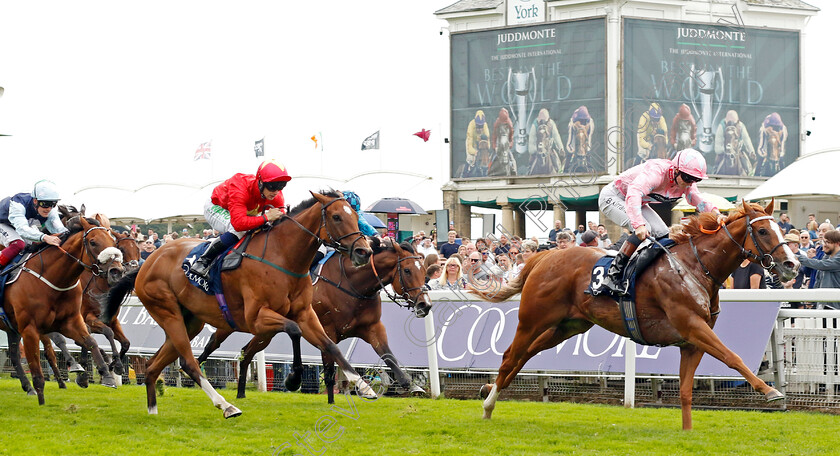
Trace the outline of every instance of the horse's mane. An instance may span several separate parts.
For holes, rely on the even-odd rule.
[[[672,235],[672,239],[679,244],[688,242],[689,237],[694,237],[694,239],[708,235],[701,230],[716,231],[719,226],[717,220],[717,216],[713,213],[705,212],[698,215],[690,216],[687,223],[683,225],[682,232],[678,233]],[[732,222],[738,219],[742,218],[746,215],[742,205],[738,205],[736,208],[729,212],[726,223]],[[765,209],[756,203],[747,203],[754,210],[763,212]]]
[[[66,224],[66,228],[69,230],[67,234],[68,236],[74,234],[83,230],[80,220],[80,216],[74,216],[69,219]],[[90,224],[96,226],[101,226],[101,223],[97,220],[93,218],[85,217],[85,220]]]
[[[377,254],[386,251],[395,252],[396,250],[393,243],[393,240],[386,241],[377,237],[368,237],[367,238],[370,244],[374,254]],[[403,242],[399,244],[402,249],[407,251],[413,254],[417,254],[414,248],[409,242]]]
[[[311,207],[317,201],[313,196],[303,201],[290,210],[288,216],[294,216],[307,209]],[[325,196],[335,198],[343,198],[343,194],[341,192],[331,189],[326,190],[321,190],[317,192]]]

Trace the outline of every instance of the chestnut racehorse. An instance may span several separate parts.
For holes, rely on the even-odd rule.
[[[22,270],[20,277],[6,288],[3,300],[3,309],[8,317],[10,326],[0,319],[0,328],[7,332],[9,343],[9,355],[18,373],[24,390],[29,391],[29,385],[20,365],[19,343],[22,337],[32,379],[32,383],[40,405],[44,404],[44,378],[40,363],[39,342],[43,339],[47,353],[52,352],[51,364],[57,376],[58,371],[54,364],[55,355],[47,338],[42,336],[51,332],[59,332],[92,351],[103,385],[116,388],[116,383],[99,351],[97,344],[88,331],[80,312],[82,289],[79,278],[83,270],[92,270],[95,274],[119,277],[123,274],[122,257],[109,231],[99,225],[96,220],[79,217],[70,220],[67,224],[68,232],[61,235],[62,243],[60,247],[49,246],[40,251],[21,266]]]
[[[680,347],[680,397],[683,429],[691,429],[691,404],[694,373],[704,353],[708,353],[745,377],[752,387],[770,401],[782,399],[784,395],[755,376],[737,354],[726,347],[712,330],[720,310],[718,291],[722,283],[739,265],[745,257],[776,273],[784,282],[794,277],[799,265],[772,217],[773,202],[765,208],[753,203],[744,202],[719,225],[715,216],[709,212],[691,217],[670,253],[657,259],[636,280],[636,310],[643,340],[652,345],[676,345]],[[521,291],[519,322],[513,342],[505,352],[495,383],[482,386],[484,418],[490,418],[500,391],[507,387],[529,359],[541,351],[554,347],[568,338],[586,331],[595,324],[622,336],[629,337],[619,307],[612,298],[585,294],[594,264],[605,253],[600,249],[574,247],[566,250],[553,250],[538,254],[529,260],[518,278],[496,294],[477,292],[485,301],[500,302]]]
[[[311,305],[313,289],[307,272],[321,241],[332,246],[352,259],[354,266],[368,264],[371,252],[370,244],[359,232],[357,215],[339,192],[332,191],[323,195],[317,193],[272,224],[269,229],[255,232],[244,253],[242,263],[238,268],[222,274],[223,290],[229,312],[223,312],[215,296],[209,295],[189,283],[181,267],[183,260],[200,241],[195,239],[180,239],[165,244],[149,256],[137,272],[128,274],[107,295],[102,318],[107,320],[115,315],[122,301],[132,288],[149,313],[166,333],[165,343],[147,363],[146,382],[148,413],[157,414],[155,382],[164,368],[180,356],[184,361],[182,368],[196,384],[200,386],[227,418],[240,415],[241,411],[218,394],[201,372],[189,343],[207,323],[217,328],[244,331],[255,335],[257,345],[267,344],[276,333],[284,331],[290,336],[298,354],[301,335],[314,346],[333,355],[364,397],[373,398],[375,393],[344,358],[338,348],[326,335]],[[299,354],[293,362],[295,381],[300,384],[302,365]]]
[[[371,238],[372,251],[371,267],[353,268],[346,257],[335,255],[326,261],[314,286],[312,305],[327,335],[336,343],[350,337],[358,337],[371,345],[375,351],[394,372],[401,387],[417,393],[423,390],[411,384],[411,379],[400,367],[389,346],[385,327],[380,320],[382,312],[380,290],[390,284],[396,296],[391,296],[392,300],[403,299],[419,319],[425,317],[432,306],[424,286],[425,269],[420,258],[409,243],[397,244],[390,239],[382,240]],[[335,367],[333,357],[326,353],[321,353],[325,369],[324,379],[329,403],[334,403]],[[243,349],[244,355],[240,362],[240,373],[237,398],[244,398],[247,369],[257,350],[253,350],[254,344],[250,342]],[[205,350],[198,359],[199,364],[207,359],[233,331],[219,328],[211,337]]]

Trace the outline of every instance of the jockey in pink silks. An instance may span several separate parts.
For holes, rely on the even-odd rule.
[[[679,151],[671,160],[663,159],[652,159],[626,170],[600,192],[599,201],[599,210],[619,226],[627,227],[632,233],[624,243],[615,259],[611,265],[606,278],[599,290],[593,290],[593,294],[600,294],[601,290],[607,288],[619,295],[626,294],[626,284],[621,283],[621,277],[630,257],[642,241],[649,235],[658,238],[668,237],[669,228],[648,204],[652,202],[674,202],[684,195],[688,203],[696,207],[699,212],[712,212],[720,216],[718,208],[711,203],[703,199],[697,187],[697,183],[706,177],[706,162],[702,154],[694,149],[689,148]]]

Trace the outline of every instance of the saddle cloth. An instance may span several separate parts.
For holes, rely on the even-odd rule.
[[[662,247],[646,239],[639,247],[633,256],[624,271],[622,282],[627,281],[628,287],[626,296],[618,296],[610,290],[601,295],[607,296],[619,303],[619,307],[625,327],[632,340],[643,345],[649,345],[642,336],[636,317],[636,282],[641,273],[659,256],[664,252]],[[614,261],[614,257],[608,255],[598,259],[593,267],[589,286],[585,292],[591,295],[593,286],[600,287],[612,262]],[[670,249],[675,244],[673,240],[666,238],[659,241],[663,248]]]
[[[25,250],[20,253],[4,268],[0,272],[0,321],[2,321],[6,327],[11,329],[16,332],[17,331],[15,327],[8,317],[3,308],[4,296],[6,286],[15,282],[19,277],[23,269],[16,267],[30,258],[34,254]]]

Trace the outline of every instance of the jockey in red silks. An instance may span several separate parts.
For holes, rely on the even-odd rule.
[[[273,160],[269,160],[261,163],[255,175],[238,173],[215,187],[209,200],[205,203],[204,210],[205,218],[212,228],[222,233],[218,238],[213,239],[203,254],[193,264],[189,271],[207,279],[210,264],[216,256],[237,242],[248,231],[278,219],[285,213],[285,203],[282,190],[291,178],[283,165]]]
[[[0,243],[5,247],[0,255],[0,268],[5,267],[25,248],[27,242],[44,242],[58,247],[61,243],[61,239],[56,235],[67,231],[60,219],[56,206],[59,199],[59,193],[54,183],[47,180],[42,180],[36,183],[31,193],[20,193],[0,200]],[[46,227],[50,234],[45,234],[40,230],[41,226]]]
[[[652,159],[625,171],[601,191],[599,198],[599,209],[611,220],[620,226],[629,228],[632,233],[624,243],[609,270],[603,286],[600,290],[593,290],[593,294],[599,294],[605,287],[619,295],[626,294],[626,284],[620,283],[622,275],[630,257],[642,241],[649,235],[659,238],[667,237],[670,229],[648,204],[652,202],[674,202],[684,195],[688,203],[696,207],[699,212],[712,212],[720,216],[718,208],[702,198],[696,184],[706,177],[706,162],[702,153],[690,148],[678,152],[673,159]]]

